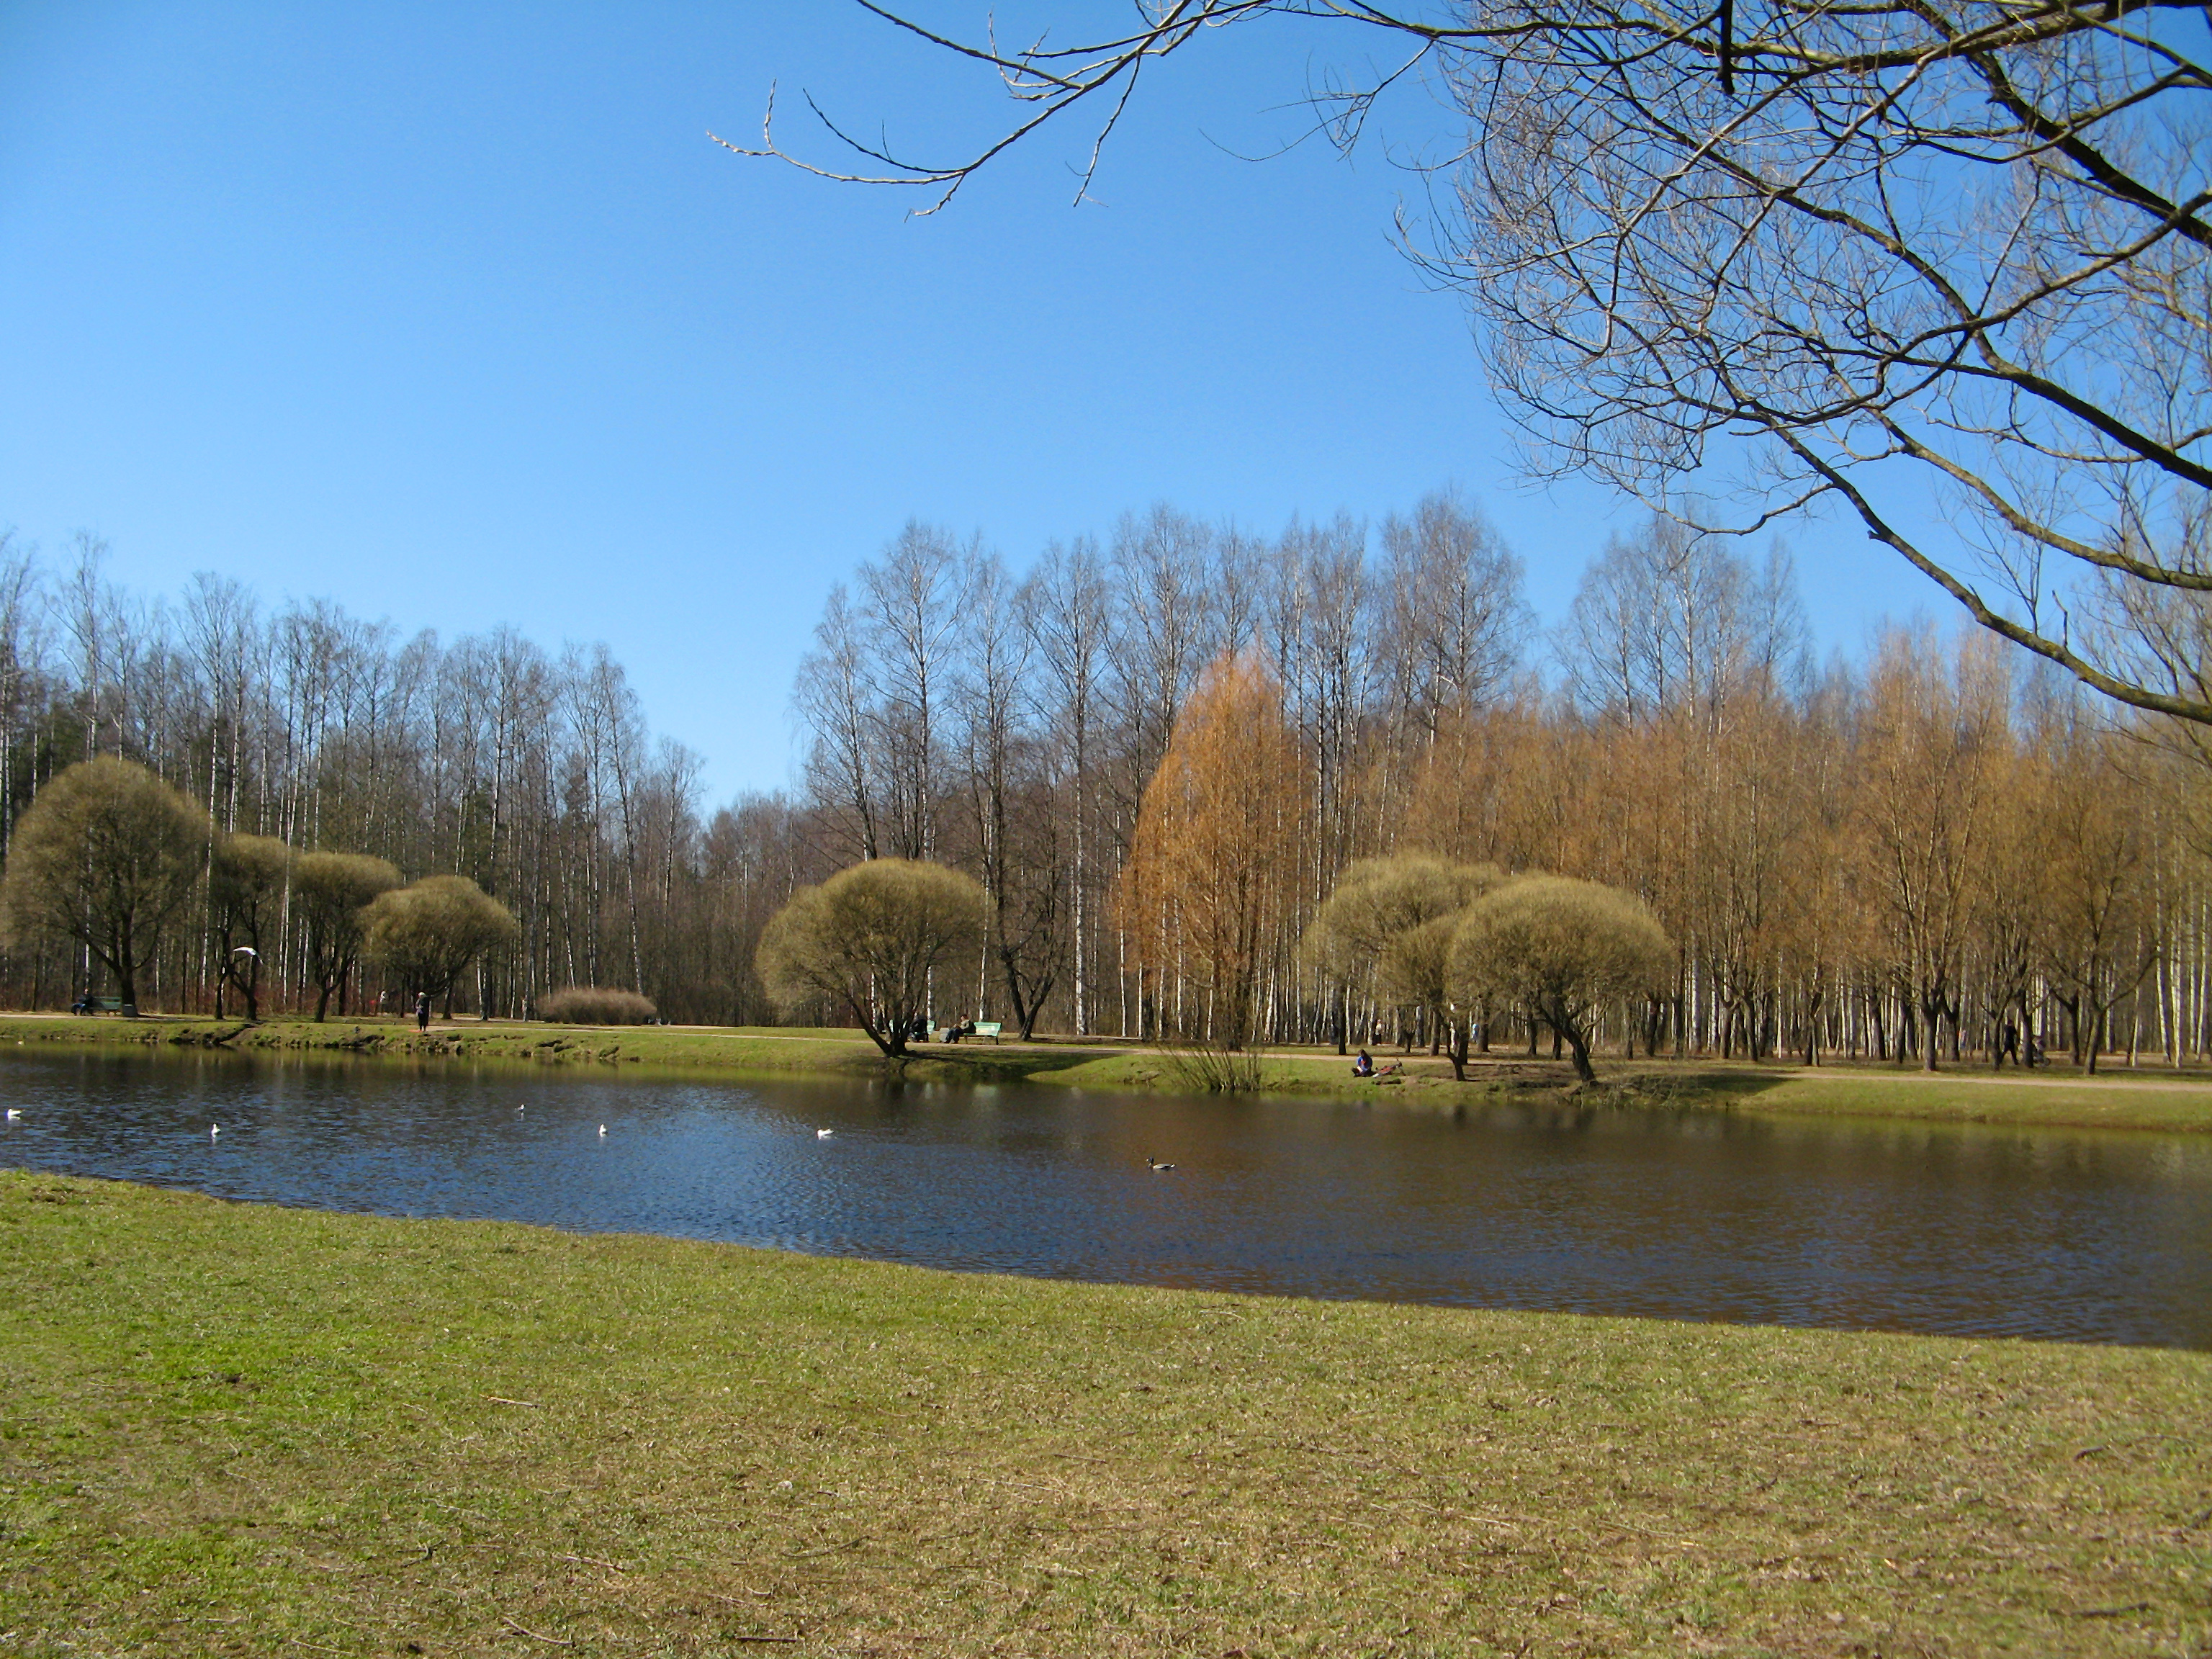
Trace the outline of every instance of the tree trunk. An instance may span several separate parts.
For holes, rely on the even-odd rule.
[[[2066,1015],[2069,1037],[2071,1058],[2077,1066],[2081,1062],[2082,1055],[2081,1033],[2079,1015],[2079,997],[2070,1000],[2063,997],[2054,994],[2052,1000]]]
[[[1563,1040],[1565,1044],[1577,1079],[1585,1085],[1597,1081],[1589,1059],[1588,1035],[1571,1020],[1547,1017],[1547,1023],[1551,1024],[1554,1037],[1555,1052]]]

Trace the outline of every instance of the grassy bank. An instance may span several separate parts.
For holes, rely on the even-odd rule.
[[[2166,1352],[1304,1303],[962,1276],[635,1237],[579,1237],[512,1225],[335,1217],[20,1173],[0,1176],[0,1650],[3,1654],[2201,1654],[2212,1634],[2204,1448],[2212,1434],[2212,1358]]]
[[[1573,1095],[1588,1100],[1693,1109],[1866,1116],[2028,1126],[2212,1132],[2212,1075],[2148,1068],[2087,1076],[2067,1066],[1996,1076],[1966,1065],[1930,1074],[1886,1065],[1788,1066],[1660,1061],[1610,1062],[1595,1091],[1577,1091],[1565,1065],[1501,1053],[1474,1060],[1468,1082],[1455,1082],[1447,1061],[1417,1054],[1382,1085],[1355,1082],[1333,1050],[1269,1050],[1262,1064],[1268,1090],[1443,1110]],[[575,1028],[523,1022],[459,1020],[418,1034],[410,1021],[274,1019],[253,1025],[235,1020],[0,1016],[0,1045],[172,1046],[279,1054],[317,1051],[422,1060],[679,1068],[877,1078],[885,1065],[873,1044],[854,1030],[780,1028]],[[1097,1088],[1188,1089],[1174,1056],[1153,1048],[1106,1040],[919,1045],[903,1071],[913,1080],[1050,1082]]]

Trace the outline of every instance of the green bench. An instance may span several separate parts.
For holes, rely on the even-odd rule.
[[[88,1015],[99,1012],[117,1012],[130,1018],[137,1018],[136,1006],[118,998],[85,996],[71,1006],[71,1013]]]
[[[933,1040],[946,1043],[957,1042],[962,1036],[988,1037],[995,1043],[1000,1042],[1004,1023],[998,1021],[963,1022],[949,1026],[931,1026],[930,1034]]]

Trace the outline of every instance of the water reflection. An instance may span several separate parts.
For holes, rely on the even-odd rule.
[[[1565,1107],[1501,1107],[1455,1116],[1297,1101],[1194,1100],[1036,1088],[875,1087],[313,1061],[280,1064],[222,1055],[29,1055],[0,1058],[0,1102],[23,1115],[0,1127],[0,1163],[191,1187],[225,1196],[407,1215],[501,1217],[582,1230],[640,1231],[963,1268],[1299,1295],[2212,1347],[2212,1143],[2191,1138],[1821,1122]]]

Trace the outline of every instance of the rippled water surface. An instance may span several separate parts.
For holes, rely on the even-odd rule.
[[[1033,1087],[872,1086],[181,1056],[32,1055],[0,1057],[0,1101],[22,1115],[0,1127],[0,1164],[186,1187],[228,1197],[403,1215],[506,1218],[574,1229],[646,1231],[966,1269],[1325,1297],[2212,1347],[2212,1139],[2010,1131],[1614,1111],[1503,1109],[1462,1118],[1311,1102],[1197,1100]]]

